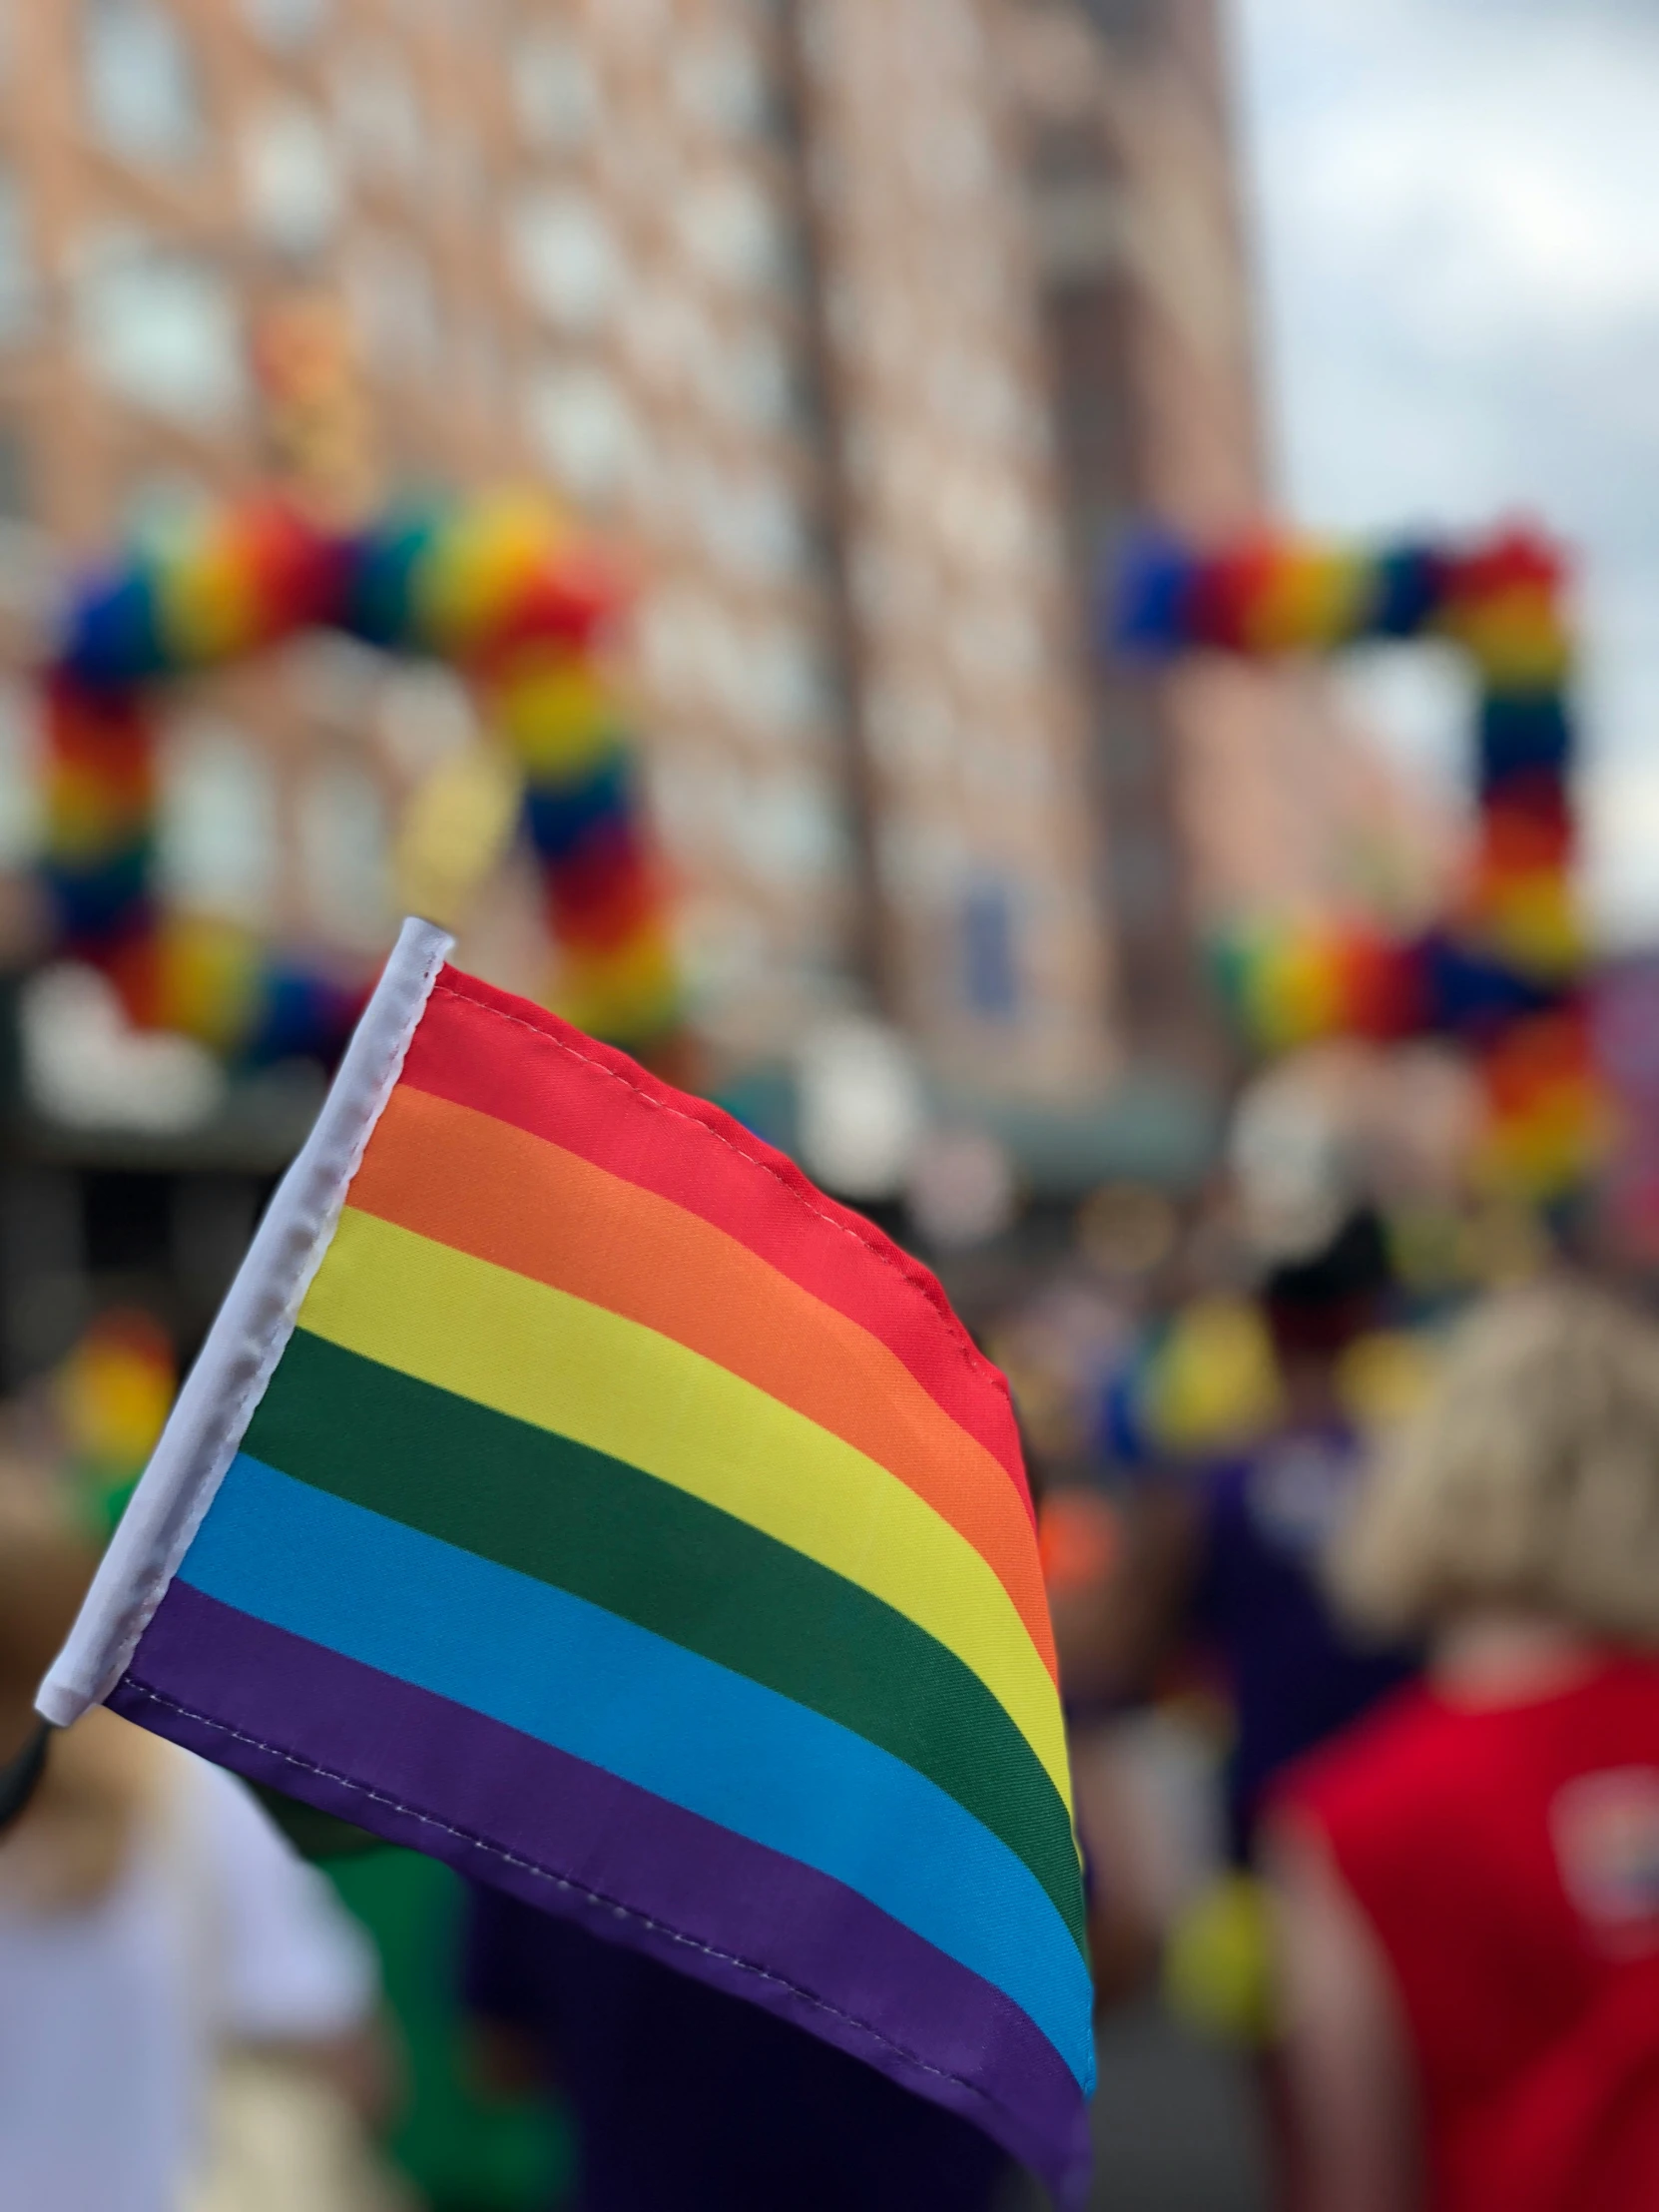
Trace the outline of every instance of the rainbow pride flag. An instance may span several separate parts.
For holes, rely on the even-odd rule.
[[[971,2119],[1068,2194],[1084,2165],[1084,2102],[1092,2081],[1091,1998],[1064,1733],[1031,1509],[1005,1386],[967,1340],[931,1277],[736,1124],[541,1010],[450,969],[442,932],[407,923],[310,1138],[269,1211],[40,1702],[61,1726],[95,1700],[215,1760],[761,2003]]]

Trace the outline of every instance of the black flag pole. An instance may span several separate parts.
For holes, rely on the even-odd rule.
[[[25,1812],[33,1797],[46,1765],[50,1738],[55,1732],[50,1723],[41,1720],[22,1749],[0,1772],[0,1835],[4,1834]]]

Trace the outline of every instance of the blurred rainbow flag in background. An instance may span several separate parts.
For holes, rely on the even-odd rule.
[[[142,1309],[116,1308],[95,1318],[52,1378],[52,1398],[61,1431],[65,1458],[77,1504],[100,1541],[112,1533],[163,1431],[177,1388],[177,1366],[169,1337],[157,1319]]]
[[[407,923],[313,1134],[270,1211],[109,1554],[77,1631],[42,1693],[42,1712],[64,1725],[94,1698],[229,1767],[504,1887],[784,2015],[971,2119],[1068,2193],[1084,2168],[1084,2101],[1092,2080],[1091,1997],[1064,1732],[1033,1520],[1007,1394],[924,1271],[736,1124],[542,1011],[443,966],[447,937]]]

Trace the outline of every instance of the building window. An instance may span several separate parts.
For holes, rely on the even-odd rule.
[[[159,415],[193,426],[221,427],[236,415],[244,399],[245,381],[241,325],[236,301],[224,275],[206,262],[152,241],[136,230],[118,229],[96,236],[83,247],[76,282],[76,305],[81,347],[93,371],[114,394]]]
[[[766,326],[753,326],[742,333],[727,355],[721,393],[730,411],[744,424],[761,429],[782,429],[798,416],[798,385],[790,355],[778,334]]]
[[[798,886],[830,876],[846,857],[847,835],[844,814],[833,791],[824,782],[798,776],[774,776],[753,779],[748,785],[733,827],[748,869],[759,882]]]
[[[278,823],[276,779],[270,762],[240,731],[220,721],[199,721],[177,730],[165,751],[159,858],[163,887],[180,905],[262,928],[273,918],[278,879]]]
[[[684,246],[711,276],[735,288],[759,287],[779,280],[788,259],[777,209],[759,181],[740,170],[732,170],[697,186],[687,195],[678,212],[677,223]]]
[[[636,627],[642,663],[651,683],[667,698],[731,711],[742,688],[746,667],[745,645],[725,607],[694,586],[663,585],[642,600]]]
[[[817,640],[790,624],[774,623],[753,641],[746,656],[746,686],[756,720],[772,735],[808,731],[825,723],[834,704],[831,676]]]
[[[531,147],[550,152],[570,150],[586,144],[594,134],[601,116],[601,95],[591,66],[584,54],[568,40],[550,32],[532,32],[519,40],[510,62],[512,92],[522,134]]]
[[[0,163],[0,343],[13,342],[27,334],[33,325],[36,299],[35,270],[26,205],[21,184],[11,168]]]
[[[953,909],[959,887],[973,859],[960,830],[928,813],[896,814],[889,809],[878,827],[876,845],[877,864],[885,895],[897,908],[919,915],[946,915]]]
[[[676,856],[687,863],[707,858],[719,851],[723,842],[720,824],[713,819],[711,783],[701,763],[678,750],[652,761],[650,772],[651,812],[655,828]]]
[[[87,110],[96,137],[111,153],[138,163],[176,164],[191,161],[203,150],[205,139],[203,108],[194,57],[181,24],[159,0],[82,0],[83,61]]]
[[[383,234],[367,234],[351,250],[345,275],[348,302],[364,354],[385,377],[406,381],[430,377],[437,368],[440,343],[439,319],[432,277],[423,256],[409,241]]]
[[[809,538],[794,486],[787,478],[769,476],[759,471],[725,470],[708,464],[697,471],[695,492],[701,535],[711,555],[735,573],[762,580],[780,580],[800,572],[806,560]]]
[[[364,768],[337,760],[312,773],[301,792],[298,825],[301,875],[308,914],[316,927],[333,942],[358,949],[373,949],[385,940],[391,921],[391,884],[386,807],[378,786]]]
[[[673,84],[679,104],[690,119],[715,132],[736,137],[758,135],[767,129],[772,112],[771,87],[756,46],[734,30],[682,47],[673,65]]]
[[[359,48],[343,59],[332,75],[332,95],[341,141],[354,166],[365,176],[410,184],[420,173],[424,158],[424,129],[419,101],[408,73],[393,51],[376,46]]]
[[[969,1010],[985,1019],[1006,1020],[1017,1015],[1020,992],[1013,908],[1007,887],[999,883],[983,882],[969,888],[961,901],[960,936],[964,998]]]
[[[1120,823],[1110,844],[1110,889],[1113,908],[1126,936],[1157,929],[1168,920],[1175,889],[1175,873],[1163,829],[1149,814],[1130,824]]]
[[[301,100],[273,101],[255,114],[245,128],[241,149],[244,188],[250,215],[261,238],[279,252],[299,259],[315,254],[326,244],[338,220],[341,202],[340,184],[331,139],[317,111]]]
[[[642,375],[662,383],[686,382],[705,392],[725,394],[727,382],[719,343],[708,310],[700,298],[665,281],[635,286],[624,301],[625,322],[623,336],[630,358]]]
[[[614,378],[595,365],[574,365],[540,369],[531,376],[525,395],[526,428],[542,462],[565,489],[577,497],[599,502],[618,496],[632,479],[639,457],[640,439],[635,419]]]
[[[25,521],[32,515],[33,505],[28,442],[16,427],[0,427],[0,523]]]
[[[525,296],[549,322],[564,328],[590,328],[603,319],[621,286],[621,258],[601,213],[586,196],[570,191],[542,190],[523,194],[508,215],[508,248],[512,268]]]
[[[1131,49],[1151,43],[1160,25],[1162,13],[1155,0],[1086,0],[1086,14],[1107,40]]]
[[[328,0],[242,0],[243,14],[250,28],[269,45],[280,51],[294,51],[302,48],[316,38],[328,15]]]
[[[0,685],[0,869],[15,870],[28,865],[37,855],[44,833],[44,811],[40,769],[40,737],[34,687],[9,679]]]

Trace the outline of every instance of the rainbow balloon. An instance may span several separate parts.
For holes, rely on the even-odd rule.
[[[395,655],[442,659],[469,679],[524,776],[524,825],[542,869],[548,921],[560,954],[553,1003],[581,1028],[636,1050],[673,1026],[678,1004],[663,873],[644,818],[630,734],[599,649],[621,597],[617,581],[536,497],[437,500],[396,510],[361,532],[330,533],[278,500],[259,501],[206,515],[178,542],[138,550],[83,581],[68,610],[57,655],[45,675],[48,830],[44,873],[60,949],[109,973],[135,1022],[189,1033],[240,1065],[338,1052],[367,990],[367,976],[336,976],[276,954],[254,934],[228,921],[164,911],[156,890],[157,692],[168,680],[235,661],[310,628],[330,628]]]
[[[1109,628],[1117,649],[1157,660],[1207,650],[1254,658],[1337,651],[1366,642],[1442,639],[1463,651],[1479,684],[1475,837],[1458,895],[1439,928],[1415,942],[1400,942],[1362,922],[1328,920],[1255,924],[1220,952],[1222,986],[1247,1034],[1268,1051],[1347,1033],[1380,1040],[1438,1033],[1461,1039],[1480,1065],[1487,1105],[1487,1167],[1499,1183],[1547,1201],[1581,1186],[1605,1144],[1606,1118],[1583,997],[1590,954],[1573,878],[1578,836],[1572,796],[1575,738],[1569,696],[1575,658],[1565,556],[1539,533],[1517,527],[1469,545],[1409,541],[1378,549],[1355,549],[1268,531],[1204,552],[1157,534],[1134,543],[1117,572]]]

